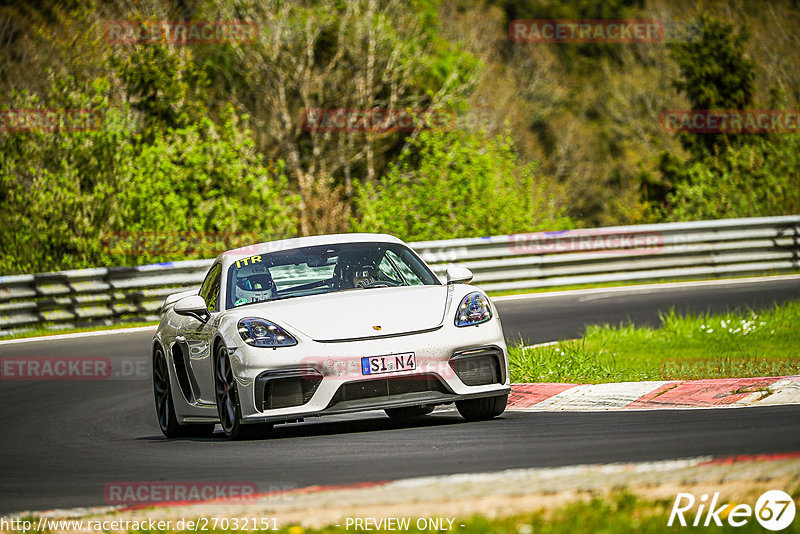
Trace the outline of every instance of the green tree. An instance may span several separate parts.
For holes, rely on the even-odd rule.
[[[742,26],[738,30],[731,24],[713,18],[705,14],[699,14],[693,22],[693,26],[701,29],[700,39],[676,40],[670,44],[670,56],[679,66],[681,75],[674,83],[675,88],[687,96],[692,108],[696,110],[745,110],[751,105],[755,89],[755,63],[747,57],[746,49],[749,33],[746,27]],[[731,136],[724,134],[701,134],[685,133],[681,135],[682,143],[696,160],[716,152],[718,148],[742,138],[741,134]]]
[[[55,108],[92,109],[103,117],[102,128],[83,131],[25,131],[0,134],[0,195],[3,223],[0,227],[0,245],[3,249],[0,272],[13,273],[88,266],[97,259],[102,247],[100,235],[108,229],[114,213],[113,199],[118,188],[119,170],[135,148],[129,122],[131,116],[125,108],[110,110],[106,96],[110,84],[109,79],[98,79],[90,84],[82,84],[74,80],[65,81],[73,90],[48,96],[46,101],[25,92],[12,95],[10,108]]]
[[[303,126],[305,112],[314,108],[364,110],[434,109],[452,112],[462,107],[480,69],[476,58],[438,36],[437,3],[426,0],[329,0],[288,2],[269,0],[261,2],[242,1],[207,3],[206,18],[246,18],[259,24],[259,37],[255,42],[197,49],[197,59],[212,81],[208,97],[213,102],[225,102],[233,95],[240,106],[252,117],[256,130],[256,148],[270,158],[284,160],[291,185],[300,194],[300,231],[303,235],[346,230],[356,182],[376,180],[403,148],[414,132],[320,131]]]
[[[393,233],[407,240],[424,240],[528,232],[540,229],[561,229],[573,227],[573,223],[563,215],[565,207],[556,205],[555,197],[548,194],[546,186],[535,178],[535,164],[520,166],[509,134],[489,139],[481,132],[431,130],[422,132],[378,184],[367,183],[358,188],[356,202],[362,218],[353,221],[353,230]]]
[[[179,232],[209,234],[244,234],[265,241],[296,235],[297,196],[286,193],[287,183],[282,161],[266,168],[261,161],[261,157],[254,149],[251,133],[229,108],[218,125],[206,117],[197,124],[174,130],[167,130],[150,144],[144,144],[122,170],[123,182],[116,204],[120,229],[129,232]],[[140,256],[129,259],[133,263],[144,263],[166,259],[161,255]],[[224,250],[193,250],[193,257],[210,257]],[[176,249],[169,259],[180,257],[181,251]]]
[[[727,146],[719,156],[690,164],[685,171],[687,179],[667,198],[674,209],[672,217],[677,220],[698,220],[734,217],[747,217],[800,214],[800,134],[790,134],[778,139],[760,139],[740,147]]]
[[[641,0],[607,0],[600,2],[589,0],[546,1],[538,0],[493,0],[505,10],[507,22],[519,19],[550,20],[617,20],[634,18],[636,6]],[[623,48],[629,45],[613,43],[559,43],[556,48],[562,62],[569,70],[588,74],[597,69],[597,59],[608,58],[619,64]]]
[[[680,77],[673,81],[673,86],[687,97],[691,108],[695,110],[744,110],[751,106],[755,89],[755,63],[747,57],[746,48],[749,33],[746,27],[736,28],[731,24],[700,13],[692,20],[690,27],[700,35],[691,38],[687,35],[669,43],[670,57],[679,65]],[[755,141],[760,136],[737,133],[702,133],[680,132],[679,137],[681,144],[689,153],[687,162],[674,153],[663,152],[659,159],[659,176],[646,174],[641,177],[643,193],[652,204],[670,212],[672,208],[670,201],[679,198],[672,194],[679,188],[689,187],[689,183],[697,180],[698,167],[711,172],[731,166],[723,160],[736,152],[745,144]],[[686,212],[679,210],[673,217]],[[753,183],[756,188],[764,184]],[[712,196],[707,202],[716,201]]]
[[[145,139],[152,140],[160,129],[185,127],[198,121],[209,113],[204,98],[208,83],[204,71],[196,66],[190,49],[170,46],[162,44],[148,44],[114,51],[110,58],[110,63],[115,69],[118,77],[124,85],[124,90],[127,100],[133,109],[140,112],[142,124],[141,132]]]
[[[146,143],[137,133],[137,113],[126,107],[112,107],[101,98],[108,87],[108,80],[98,80],[92,86],[72,95],[74,108],[89,107],[103,115],[102,126],[97,130],[11,133],[0,137],[0,195],[3,223],[0,227],[0,246],[5,251],[0,262],[0,273],[33,272],[104,265],[134,265],[157,261],[206,257],[221,251],[193,249],[188,256],[179,249],[164,253],[133,250],[129,256],[109,248],[109,237],[117,233],[171,233],[182,232],[231,233],[243,232],[262,240],[293,236],[296,232],[296,197],[285,192],[286,180],[280,163],[268,168],[262,164],[260,155],[254,150],[251,132],[230,108],[224,113],[218,125],[207,118],[180,129],[154,130],[154,139]],[[39,107],[37,98],[18,94],[19,107]]]

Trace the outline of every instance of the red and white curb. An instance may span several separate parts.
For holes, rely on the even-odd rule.
[[[522,384],[512,384],[508,409],[522,411],[580,411],[638,409],[669,409],[754,406],[793,404],[800,404],[800,376],[782,377],[734,378],[685,381],[659,381],[594,384],[532,383]]]

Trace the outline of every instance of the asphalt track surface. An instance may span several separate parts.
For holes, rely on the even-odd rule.
[[[30,510],[105,505],[104,486],[114,482],[224,481],[255,482],[262,491],[318,485],[332,485],[422,476],[494,471],[516,468],[659,460],[704,455],[716,456],[800,451],[800,406],[634,412],[544,413],[507,412],[498,420],[467,424],[452,410],[445,410],[413,423],[397,423],[377,412],[315,420],[277,427],[270,439],[232,443],[219,438],[164,440],[155,421],[150,376],[132,380],[0,382],[0,514]],[[539,342],[579,336],[586,324],[629,320],[641,324],[657,324],[659,312],[674,307],[680,311],[717,311],[748,306],[758,310],[788,299],[800,299],[800,280],[777,281],[680,288],[598,292],[503,300],[498,303],[507,339]],[[117,356],[148,359],[149,331],[5,345],[0,344],[0,357],[27,356]]]

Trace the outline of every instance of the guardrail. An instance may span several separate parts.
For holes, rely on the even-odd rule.
[[[473,270],[475,284],[490,292],[607,282],[689,278],[708,278],[758,273],[795,271],[800,269],[800,216],[772,217],[613,227],[410,243],[439,276],[443,277],[447,264],[456,263]],[[135,267],[111,267],[0,277],[0,335],[46,323],[56,328],[100,323],[109,324],[132,320],[157,320],[162,301],[169,294],[199,286],[213,259],[164,263]]]

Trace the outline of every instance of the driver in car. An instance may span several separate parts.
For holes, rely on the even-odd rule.
[[[365,287],[379,280],[379,273],[377,264],[371,254],[358,253],[356,254],[349,254],[340,256],[337,267],[339,273],[337,277],[339,281],[339,288],[343,289]]]
[[[363,262],[355,268],[352,274],[352,279],[353,287],[365,287],[377,281],[378,279],[378,269],[373,263],[367,262]]]
[[[272,298],[276,290],[274,282],[268,269],[265,265],[258,263],[247,265],[239,268],[236,274],[236,280],[234,306],[236,306],[247,303],[258,302],[268,300]]]

